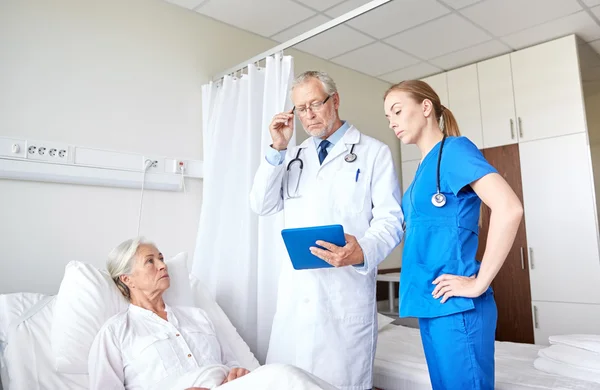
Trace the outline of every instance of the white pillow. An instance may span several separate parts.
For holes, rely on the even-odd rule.
[[[201,282],[194,276],[190,273],[189,277],[195,305],[204,310],[217,330],[223,337],[236,358],[237,362],[244,368],[251,370],[258,368],[260,364],[255,357],[246,343],[241,337],[229,319]]]
[[[569,334],[565,335],[554,335],[549,337],[549,343],[552,345],[563,345],[579,349],[581,349],[597,353],[600,353],[600,335],[594,334]]]
[[[77,261],[72,261],[67,264],[62,282],[55,302],[50,341],[55,359],[55,369],[59,372],[67,374],[88,374],[88,354],[95,337],[99,330],[108,319],[122,311],[126,310],[129,304],[119,291],[106,270],[100,270],[89,264]],[[189,306],[192,298],[190,289],[186,262],[187,258],[187,253],[180,253],[172,259],[166,261],[169,271],[171,281],[169,291],[164,297],[166,304],[173,306]]]
[[[189,281],[189,271],[187,265],[187,253],[183,252],[170,259],[166,260],[166,263],[170,279],[170,286],[163,295],[163,298],[166,303],[171,306],[194,306],[194,301]]]

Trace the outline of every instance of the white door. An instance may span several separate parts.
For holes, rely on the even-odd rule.
[[[420,160],[413,160],[409,161],[402,161],[402,186],[401,190],[403,194],[404,194],[414,179],[417,170],[419,165]]]
[[[429,84],[439,96],[442,105],[448,107],[448,93],[447,76],[445,72],[438,74],[421,79],[423,81]],[[416,145],[407,145],[401,144],[401,157],[402,161],[416,160],[420,160],[422,156]]]
[[[449,103],[448,107],[452,112],[457,120],[461,135],[465,136],[471,140],[479,149],[483,149],[483,139],[481,117],[479,89],[478,77],[476,64],[472,64],[464,67],[447,72],[448,92]]]
[[[534,335],[536,344],[548,345],[550,336],[558,335],[581,334],[600,334],[600,305],[590,304],[567,303],[555,302],[539,302],[533,301],[532,305],[534,325]]]
[[[585,131],[585,115],[580,76],[576,41],[574,35],[521,50],[510,54],[511,60],[516,111],[520,142],[528,141],[581,132]]]
[[[517,143],[518,137],[516,130],[512,74],[511,69],[510,55],[508,54],[481,62],[477,64],[481,110],[483,141],[484,148],[490,148]]]
[[[597,232],[593,181],[591,171],[590,152],[585,133],[570,135],[523,143],[519,144],[523,190],[523,198],[530,270],[531,296],[533,301],[551,301],[585,303],[600,303],[600,294],[597,289],[600,284],[600,263]]]

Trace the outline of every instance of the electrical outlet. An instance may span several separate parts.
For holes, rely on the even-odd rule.
[[[144,164],[142,168],[143,169],[144,169],[148,160],[151,161],[150,167],[147,170],[148,173],[164,173],[164,158],[152,157],[144,157],[143,162],[144,160]]]
[[[69,145],[43,141],[28,141],[27,156],[28,159],[60,163],[69,163]]]
[[[191,163],[187,160],[175,159],[166,159],[165,162],[166,167],[165,171],[166,173],[170,173],[181,174],[182,170],[185,175],[189,174],[189,163]]]

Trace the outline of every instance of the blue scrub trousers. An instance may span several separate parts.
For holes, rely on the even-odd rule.
[[[494,357],[495,349],[495,335],[497,319],[497,308],[491,289],[479,297],[474,299],[474,309],[459,313],[435,318],[419,318],[420,331],[432,386],[434,390],[493,390],[495,382]]]

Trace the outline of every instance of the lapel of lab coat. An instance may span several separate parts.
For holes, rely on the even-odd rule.
[[[348,146],[349,145],[357,144],[360,140],[360,133],[357,128],[351,125],[344,135],[340,141],[338,141],[331,151],[327,156],[323,162],[319,169],[321,169],[338,157],[343,154],[346,155],[350,150]],[[354,153],[356,153],[356,149],[355,147]],[[316,150],[314,151],[315,155],[316,155]],[[318,162],[318,156],[317,159]]]

